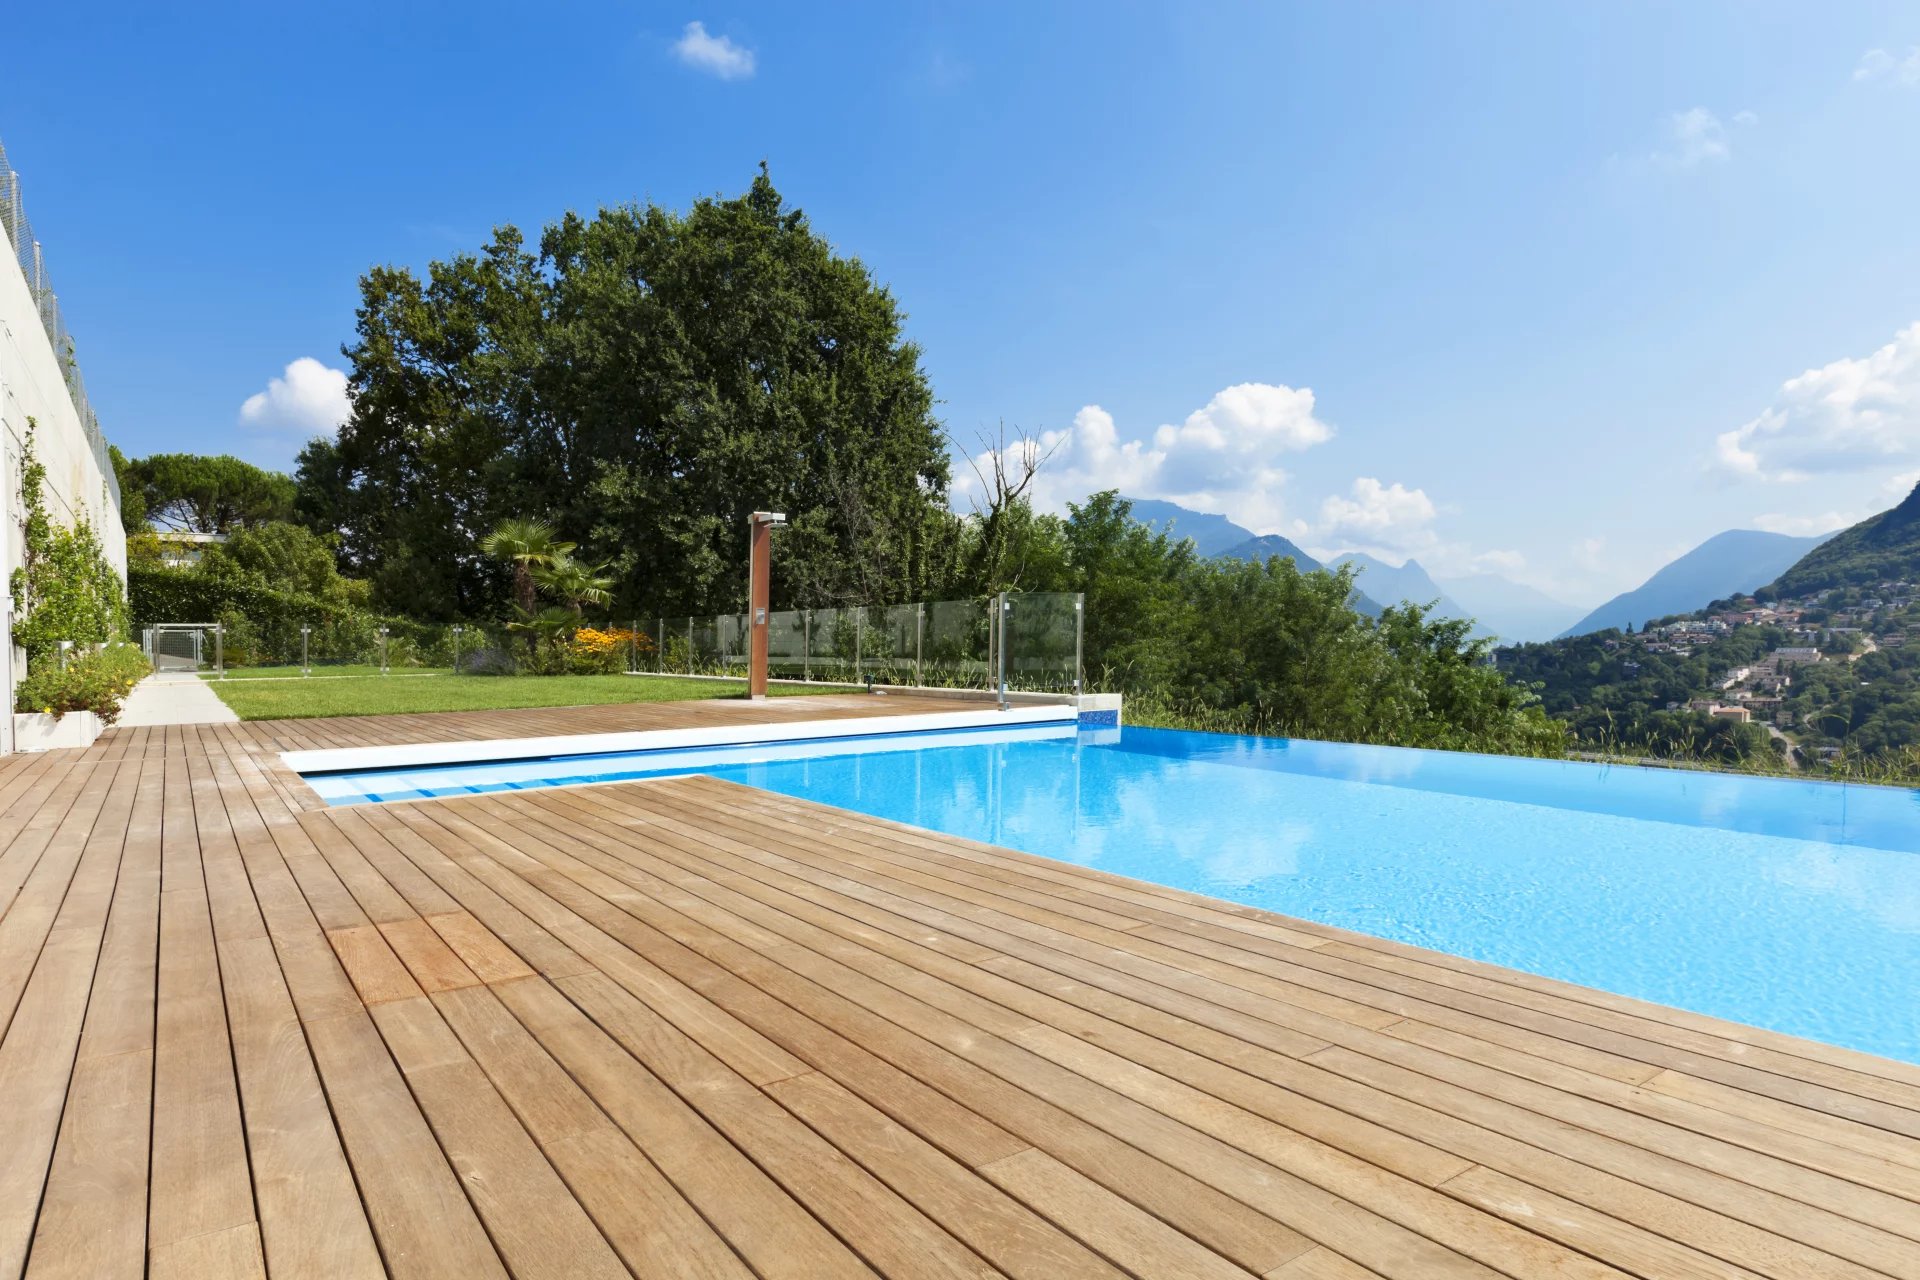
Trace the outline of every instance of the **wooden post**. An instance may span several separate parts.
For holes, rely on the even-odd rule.
[[[771,534],[774,527],[785,523],[784,515],[768,512],[754,512],[749,517],[750,531],[748,623],[749,631],[749,698],[758,700],[766,698],[768,682]]]

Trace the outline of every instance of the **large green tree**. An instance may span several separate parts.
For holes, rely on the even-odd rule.
[[[108,444],[110,461],[120,492],[120,516],[124,534],[132,535],[144,532],[150,527],[143,484],[135,464],[116,445]]]
[[[302,518],[340,536],[348,569],[370,576],[382,601],[440,615],[498,610],[504,596],[504,566],[479,552],[479,541],[503,519],[546,519],[591,562],[611,565],[615,609],[640,613],[709,612],[743,607],[747,513],[769,508],[790,514],[777,557],[777,603],[823,604],[919,599],[948,583],[958,534],[945,504],[949,467],[931,390],[894,298],[859,261],[839,255],[775,190],[764,169],[741,197],[699,200],[685,214],[648,204],[563,217],[533,247],[508,226],[478,252],[431,264],[423,280],[404,268],[377,268],[364,276],[352,366],[353,414],[336,441],[312,445],[300,460]]]
[[[237,529],[255,527],[291,516],[295,497],[295,481],[282,473],[270,471],[228,455],[157,454],[133,461],[120,473],[124,510],[142,509],[147,520],[168,529],[184,532],[229,534]],[[138,486],[136,494],[128,495],[129,480]]]

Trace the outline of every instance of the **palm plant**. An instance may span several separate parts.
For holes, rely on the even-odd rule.
[[[509,630],[527,633],[533,643],[554,643],[575,627],[578,617],[571,609],[555,606],[549,606],[536,610],[516,609],[516,619],[506,624]]]
[[[511,560],[514,565],[514,585],[515,603],[523,614],[531,616],[535,605],[536,570],[548,567],[569,557],[576,544],[558,540],[554,528],[544,520],[515,518],[504,520],[480,542],[480,548],[485,554]]]
[[[585,604],[604,604],[610,600],[615,580],[607,574],[607,564],[591,565],[575,559],[570,554],[560,553],[532,572],[537,584],[566,603],[575,618],[579,617]]]

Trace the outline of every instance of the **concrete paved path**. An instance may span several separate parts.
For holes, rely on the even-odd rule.
[[[154,674],[140,681],[128,695],[116,724],[123,726],[151,726],[177,724],[234,723],[239,721],[237,714],[221,700],[209,685],[194,675]]]

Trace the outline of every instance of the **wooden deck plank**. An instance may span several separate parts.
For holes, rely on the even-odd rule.
[[[672,1280],[676,1277],[745,1278],[751,1274],[739,1258],[490,990],[468,988],[435,993],[436,1006],[635,1276]]]
[[[538,976],[500,984],[496,991],[524,1025],[753,1268],[768,1280],[810,1280],[814,1277],[869,1277],[874,1274],[853,1252],[722,1135],[545,979]]]
[[[52,1280],[139,1280],[146,1271],[146,1230],[158,936],[161,759],[136,759],[137,775],[121,779],[132,798],[119,871],[52,1168],[36,1227],[27,1275]]]
[[[1784,1256],[1789,1266],[1782,1275],[1811,1274],[1827,1262],[1788,1242],[1646,1192],[1625,1180],[1612,1180],[1539,1149],[1526,1147],[1494,1131],[1478,1130],[1385,1093],[1354,1089],[1347,1081],[1281,1054],[1262,1049],[1232,1058],[1262,1076],[1408,1132],[1424,1132],[1471,1159],[1488,1160],[1538,1180],[1544,1166],[1560,1183],[1632,1220],[1646,1221],[1652,1234],[1673,1229],[1676,1221],[1736,1252],[1762,1257]],[[1115,1012],[1115,1002],[1099,989],[1058,979],[1045,970],[1022,962],[1021,968],[1039,976],[1035,987],[1105,1012]],[[1045,1021],[1072,1027],[1078,1036],[1109,1045],[1116,1025],[1066,1017],[1058,1008],[1038,1007]],[[1204,1044],[1218,1052],[1219,1039],[1208,1040],[1198,1025],[1186,1024],[1158,1031],[1171,1042]],[[1137,1035],[1129,1040],[1137,1054],[1141,1045],[1159,1045],[1162,1059],[1173,1045]],[[966,982],[967,966],[949,963],[942,971]],[[1023,1003],[1003,986],[986,991],[1011,1003]],[[1290,1105],[1281,1114],[1297,1124],[1301,1109]],[[1288,1053],[1301,1052],[1298,1046],[1282,1041],[1278,1047]],[[1007,966],[989,961],[990,968],[1003,971]],[[1191,1001],[1169,1006],[1191,1010]],[[875,933],[862,932],[863,937],[876,941]],[[1014,973],[1032,982],[1018,967]]]
[[[330,810],[277,758],[286,749],[953,709],[852,696],[111,731],[92,749],[0,763],[0,1145],[0,1275],[638,1276],[1211,1275],[1316,1280],[1454,1275],[1920,1279],[1920,1064],[1896,1063],[700,777]]]
[[[23,944],[7,960],[20,970],[11,985],[16,994],[0,1045],[0,1189],[0,1276],[17,1277],[24,1271],[62,1132],[80,1144],[94,1135],[91,1126],[64,1124],[64,1105],[72,1084],[90,996],[123,852],[137,766],[100,762],[83,771],[89,775],[52,832],[47,848],[61,847],[58,861],[72,869],[30,881],[10,918],[20,926],[14,937]],[[109,1106],[124,1105],[125,1093],[89,1070],[81,1081]],[[110,823],[96,834],[94,818],[105,814]],[[73,1159],[84,1164],[94,1153],[76,1149]],[[121,817],[118,831],[110,820]]]
[[[504,1279],[508,1274],[367,1013],[357,1012],[304,1025],[385,1266],[397,1280],[465,1280],[472,1276]]]
[[[868,1046],[990,1122],[1031,1142],[1047,1142],[1058,1155],[1130,1198],[1142,1199],[1155,1211],[1261,1270],[1306,1247],[1304,1239],[1212,1186],[1112,1138],[1095,1125],[973,1067],[940,1046],[923,1039],[827,989],[773,967],[758,976],[780,998],[841,1035]],[[897,1109],[894,1116],[912,1126],[918,1116]],[[938,1144],[937,1127],[924,1134]],[[437,806],[430,811],[440,818],[447,811]]]

